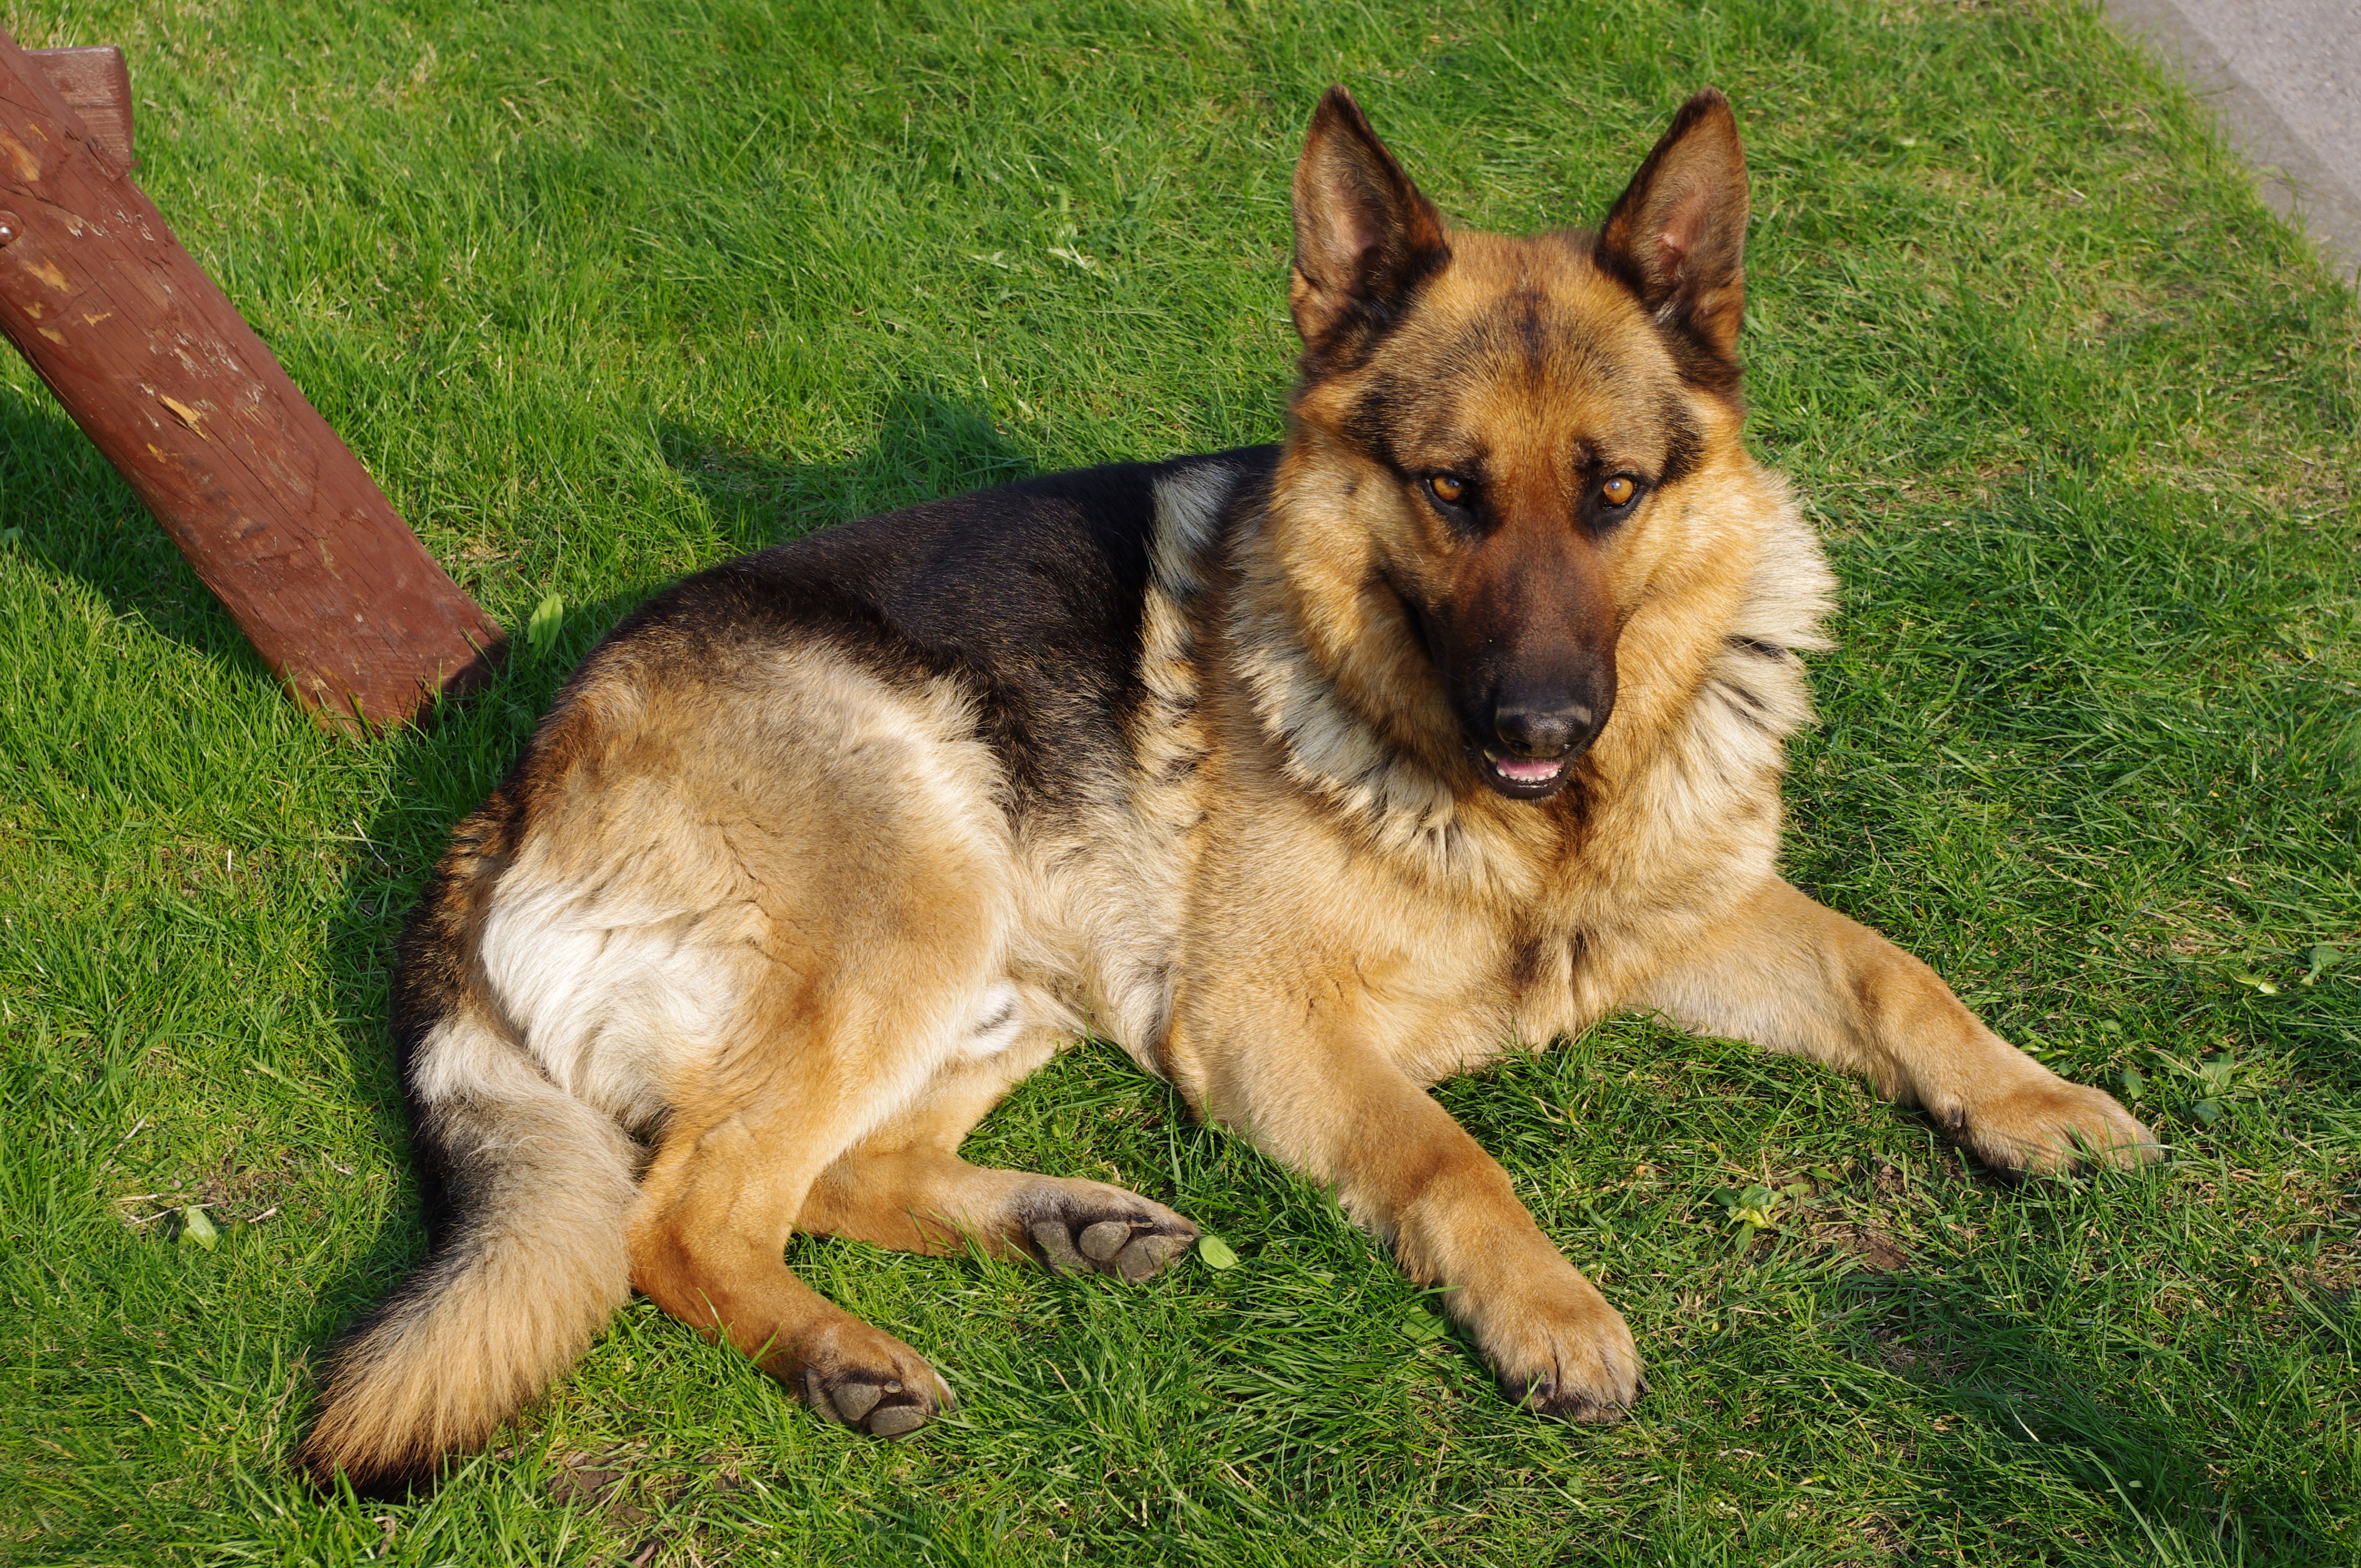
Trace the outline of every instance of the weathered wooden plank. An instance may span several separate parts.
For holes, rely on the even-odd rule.
[[[80,116],[94,142],[121,169],[128,170],[134,160],[134,113],[127,67],[122,49],[112,45],[27,51],[67,104]]]
[[[407,721],[437,692],[465,690],[487,678],[503,648],[502,632],[443,571],[301,391],[41,69],[0,30],[0,323],[71,416],[134,488],[275,673],[322,723],[345,728]]]

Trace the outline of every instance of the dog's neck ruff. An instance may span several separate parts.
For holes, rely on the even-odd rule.
[[[1237,592],[1230,607],[1230,646],[1237,652],[1238,670],[1258,721],[1280,755],[1287,775],[1345,818],[1377,850],[1408,859],[1431,873],[1455,877],[1483,877],[1485,859],[1466,830],[1455,788],[1423,760],[1391,741],[1350,702],[1307,647],[1293,611],[1291,593],[1262,516],[1244,519],[1233,544]]]

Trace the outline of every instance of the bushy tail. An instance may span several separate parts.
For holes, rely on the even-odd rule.
[[[350,1330],[332,1353],[318,1418],[294,1462],[323,1487],[341,1475],[364,1494],[397,1492],[431,1478],[446,1454],[480,1448],[500,1423],[577,1359],[630,1291],[624,1222],[636,1194],[634,1146],[615,1124],[551,1083],[506,1039],[447,1020],[433,1031],[411,1073],[416,1141],[443,1175],[452,1214],[431,1257],[379,1310]]]

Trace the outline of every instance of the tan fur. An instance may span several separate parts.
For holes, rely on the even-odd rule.
[[[629,1281],[688,1324],[728,1338],[823,1413],[883,1434],[910,1430],[950,1397],[919,1354],[808,1291],[781,1262],[796,1228],[939,1253],[965,1245],[1140,1277],[1187,1248],[1194,1229],[1161,1207],[1103,1185],[969,1167],[956,1153],[969,1128],[1061,1041],[1093,1025],[1275,1158],[1323,1182],[1467,1324],[1513,1396],[1576,1419],[1613,1419],[1643,1387],[1624,1322],[1525,1213],[1503,1172],[1423,1091],[1437,1080],[1635,1007],[1857,1071],[2008,1169],[2150,1157],[2154,1140],[2104,1094],[2066,1083],[1984,1029],[1925,966],[1779,880],[1781,744],[1811,713],[1796,651],[1822,648],[1833,580],[1784,484],[1744,452],[1737,403],[1680,373],[1646,302],[1658,272],[1676,306],[1684,257],[1721,244],[1697,192],[1741,169],[1726,105],[1656,154],[1673,192],[1629,196],[1616,221],[1662,234],[1636,296],[1571,239],[1448,232],[1449,259],[1372,354],[1320,367],[1300,389],[1268,502],[1224,534],[1235,474],[1203,466],[1159,480],[1126,773],[1064,813],[1022,827],[972,705],[950,682],[889,684],[821,642],[694,648],[651,637],[602,649],[505,795],[460,834],[439,939],[467,957],[463,1024],[432,1036],[412,1082],[425,1107],[502,1105],[571,1128],[567,1153],[516,1153],[573,1172],[573,1196],[553,1208],[521,1173],[494,1258],[349,1348],[302,1460],[317,1475],[396,1474],[416,1455],[470,1444],[578,1351]],[[1519,569],[1562,574],[1569,635],[1604,638],[1617,667],[1614,713],[1554,798],[1508,799],[1480,784],[1411,605],[1466,597],[1486,557],[1403,477],[1466,463],[1477,447]],[[1304,207],[1356,177],[1328,107],[1299,175],[1298,314],[1314,348],[1349,314],[1356,229],[1303,240]],[[1612,463],[1673,476],[1613,530],[1571,531],[1565,509]],[[1735,250],[1695,306],[1705,343],[1737,325]],[[1389,465],[1355,426],[1389,375]],[[653,1142],[634,1190],[624,1128]],[[1696,434],[1686,469],[1667,466],[1677,424]],[[1529,592],[1513,570],[1483,592]]]
[[[1922,963],[1797,893],[1776,876],[1782,739],[1810,716],[1794,649],[1820,647],[1831,578],[1783,485],[1743,452],[1733,406],[1680,388],[1637,302],[1558,242],[1453,233],[1451,263],[1362,374],[1332,377],[1301,391],[1266,528],[1242,542],[1227,626],[1208,707],[1221,729],[1185,986],[1166,1047],[1167,1068],[1205,1113],[1245,1129],[1271,1156],[1327,1182],[1422,1282],[1457,1286],[1450,1299],[1511,1388],[1574,1416],[1611,1417],[1640,1391],[1639,1364],[1624,1325],[1529,1221],[1498,1168],[1422,1091],[1435,1080],[1636,1006],[1861,1072],[1890,1096],[1925,1105],[1988,1160],[2005,1168],[2056,1169],[2088,1148],[2118,1164],[2154,1157],[2154,1138],[2103,1093],[2068,1084],[1983,1028]],[[1598,546],[1616,624],[1620,699],[1568,794],[1539,808],[1466,787],[1443,691],[1391,584],[1449,568],[1455,551],[1435,514],[1347,436],[1355,400],[1394,362],[1415,366],[1474,334],[1510,301],[1539,301],[1548,320],[1582,322],[1587,332],[1538,377],[1507,355],[1417,383],[1424,406],[1394,419],[1433,451],[1397,450],[1396,469],[1456,468],[1466,431],[1481,430],[1500,489],[1566,494],[1568,454],[1594,450],[1645,459],[1664,397],[1679,397],[1706,436],[1702,461]]]
[[[346,1456],[356,1477],[432,1464],[445,1453],[478,1448],[513,1410],[576,1361],[630,1292],[622,1223],[636,1197],[631,1144],[611,1120],[553,1089],[495,1043],[475,1096],[500,1101],[499,1128],[515,1179],[541,1187],[545,1196],[529,1216],[495,1212],[478,1229],[467,1256],[474,1266],[452,1267],[456,1255],[430,1264],[412,1289],[342,1354],[324,1389],[324,1414],[305,1441],[306,1454]]]

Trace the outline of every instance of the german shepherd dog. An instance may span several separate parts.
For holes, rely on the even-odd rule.
[[[2004,1171],[2153,1158],[2153,1136],[2103,1092],[2066,1082],[1983,1027],[1928,968],[1779,878],[1783,740],[1810,717],[1799,650],[1821,649],[1833,578],[1784,485],[1744,451],[1738,356],[1748,189],[1731,108],[1710,88],[1686,102],[1598,230],[1512,238],[1446,225],[1338,87],[1320,103],[1294,177],[1290,309],[1304,351],[1280,445],[1050,476],[844,526],[704,571],[631,614],[573,675],[507,780],[458,830],[404,937],[394,1017],[435,1238],[430,1260],[338,1346],[299,1466],[378,1491],[425,1479],[566,1369],[634,1288],[698,1331],[726,1337],[821,1415],[883,1437],[917,1430],[952,1400],[927,1359],[800,1284],[782,1260],[796,1230],[939,1254],[966,1247],[1140,1280],[1188,1252],[1198,1233],[1180,1214],[1110,1185],[966,1164],[961,1140],[1010,1088],[1086,1027],[1108,1036],[1207,1116],[1333,1191],[1479,1343],[1510,1399],[1575,1420],[1616,1420],[1645,1387],[1626,1323],[1526,1213],[1504,1172],[1424,1091],[1436,1080],[1630,1008],[1852,1069]]]

